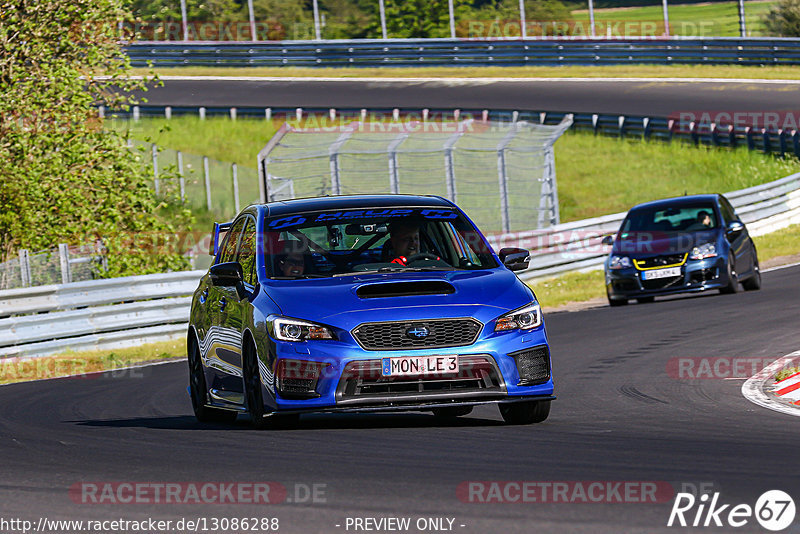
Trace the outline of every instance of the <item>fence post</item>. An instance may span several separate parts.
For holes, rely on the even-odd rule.
[[[626,116],[622,115],[620,115],[618,119],[619,135],[620,139],[623,139],[625,135],[625,128]]]
[[[165,119],[170,120],[172,117],[172,107],[170,106],[166,106],[164,109],[164,111]]]
[[[206,108],[204,107],[200,107],[198,111],[200,120],[205,120],[206,116]]]
[[[787,150],[786,132],[782,128],[779,132],[779,147],[781,159],[785,157],[785,153]]]
[[[139,121],[140,117],[140,110],[139,106],[133,106],[132,111],[133,120],[136,121],[134,122]]]
[[[266,107],[268,108],[265,108],[265,120],[267,121],[271,121],[272,117],[272,110],[270,107]]]
[[[458,131],[447,139],[444,144],[445,167],[446,175],[446,183],[448,199],[455,203],[457,200],[457,193],[453,154],[454,145],[463,134],[466,129],[467,123],[472,121],[464,121],[464,123],[460,123],[459,126]],[[466,128],[462,129],[462,124]]]
[[[231,107],[229,112],[230,118],[231,120],[235,121],[237,118],[237,108],[235,107]]]
[[[179,178],[180,196],[181,201],[184,202],[185,200],[185,181],[184,174],[183,155],[181,151],[177,151],[177,161]]]
[[[29,254],[27,249],[19,249],[19,256],[21,280],[22,287],[31,287],[31,276],[29,258]]]
[[[645,117],[642,119],[643,123],[643,137],[645,140],[649,140],[651,136],[652,130],[651,126],[650,119],[649,117]]]
[[[69,249],[67,244],[60,243],[62,244],[58,244],[58,249],[60,264],[62,283],[64,284],[71,283],[72,281],[69,257]]]
[[[501,212],[502,228],[504,233],[510,232],[509,201],[508,202],[507,180],[508,180],[505,153],[507,147],[513,139],[517,132],[519,123],[515,123],[497,146],[497,162],[499,186],[499,190],[501,205]]]
[[[238,175],[238,169],[236,163],[231,163],[232,178],[233,196],[236,215],[240,210],[239,192]]]
[[[158,149],[156,144],[151,144],[151,150],[152,160],[154,180],[155,192],[157,196],[160,192],[160,184],[158,174]]]
[[[766,155],[772,152],[772,148],[771,137],[770,132],[766,129],[762,129],[763,151]]]
[[[204,179],[206,198],[207,208],[210,212],[212,208],[211,189],[209,167],[209,161],[207,156],[203,156]]]
[[[408,132],[400,134],[389,143],[387,150],[389,157],[390,190],[391,193],[396,194],[399,192],[399,180],[397,158],[397,150],[400,144],[408,138],[409,134]]]

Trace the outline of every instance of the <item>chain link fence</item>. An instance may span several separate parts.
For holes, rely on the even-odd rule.
[[[103,251],[102,245],[99,243],[94,245],[87,245],[71,247],[65,244],[59,244],[57,248],[31,253],[25,249],[18,250],[18,258],[0,263],[0,290],[83,281],[98,278],[100,272],[106,269],[106,261]]]
[[[337,128],[301,128],[285,123],[259,155],[259,169],[269,201],[286,198],[346,194],[395,193],[439,195],[457,203],[479,227],[490,233],[508,232],[544,228],[559,222],[553,143],[573,123],[570,115],[556,125],[546,125],[523,121],[505,122],[478,121],[470,119],[458,122],[378,123],[355,121]]]

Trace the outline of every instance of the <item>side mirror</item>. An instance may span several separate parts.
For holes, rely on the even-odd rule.
[[[613,245],[614,239],[612,235],[608,235],[604,237],[603,237],[601,241],[601,244],[611,246],[609,245]]]
[[[736,235],[744,230],[744,224],[739,221],[731,221],[728,225],[726,230],[726,234],[730,236]]]
[[[530,254],[528,250],[520,248],[510,247],[501,249],[498,255],[502,263],[508,268],[513,271],[519,271],[527,269],[530,261]]]
[[[226,263],[221,263],[212,266],[209,271],[211,282],[214,286],[225,287],[238,287],[243,281],[243,271],[241,265],[237,262],[230,262]]]

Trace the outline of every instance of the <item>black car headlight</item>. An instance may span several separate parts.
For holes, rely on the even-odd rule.
[[[542,325],[542,316],[540,306],[536,301],[530,304],[501,316],[495,322],[495,332],[514,330],[528,330]]]
[[[271,316],[269,320],[273,337],[279,340],[285,341],[296,342],[310,340],[332,340],[336,339],[330,328],[322,325],[306,321],[279,316]]]
[[[628,268],[632,267],[632,263],[629,257],[625,256],[611,255],[609,262],[609,268],[614,270]]]

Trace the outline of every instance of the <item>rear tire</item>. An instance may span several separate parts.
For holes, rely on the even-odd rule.
[[[738,287],[739,283],[735,272],[733,268],[732,261],[729,256],[727,268],[728,279],[729,281],[728,285],[720,289],[720,293],[725,294],[733,294],[738,292]]]
[[[742,283],[742,287],[747,291],[759,290],[761,287],[761,275],[758,260],[756,256],[753,267],[753,275]]]
[[[502,404],[499,405],[501,415],[506,423],[516,425],[522,425],[542,422],[549,416],[551,400],[545,401],[531,401]]]
[[[642,304],[653,303],[655,299],[655,297],[651,296],[647,297],[640,297],[636,299],[639,304]]]
[[[231,423],[236,420],[237,412],[209,407],[205,405],[207,388],[202,362],[196,343],[190,338],[188,345],[188,356],[190,387],[190,395],[193,409],[195,416],[199,422],[208,423]]]
[[[473,410],[473,406],[454,406],[448,407],[434,408],[432,411],[435,416],[441,418],[454,418],[470,414]]]

